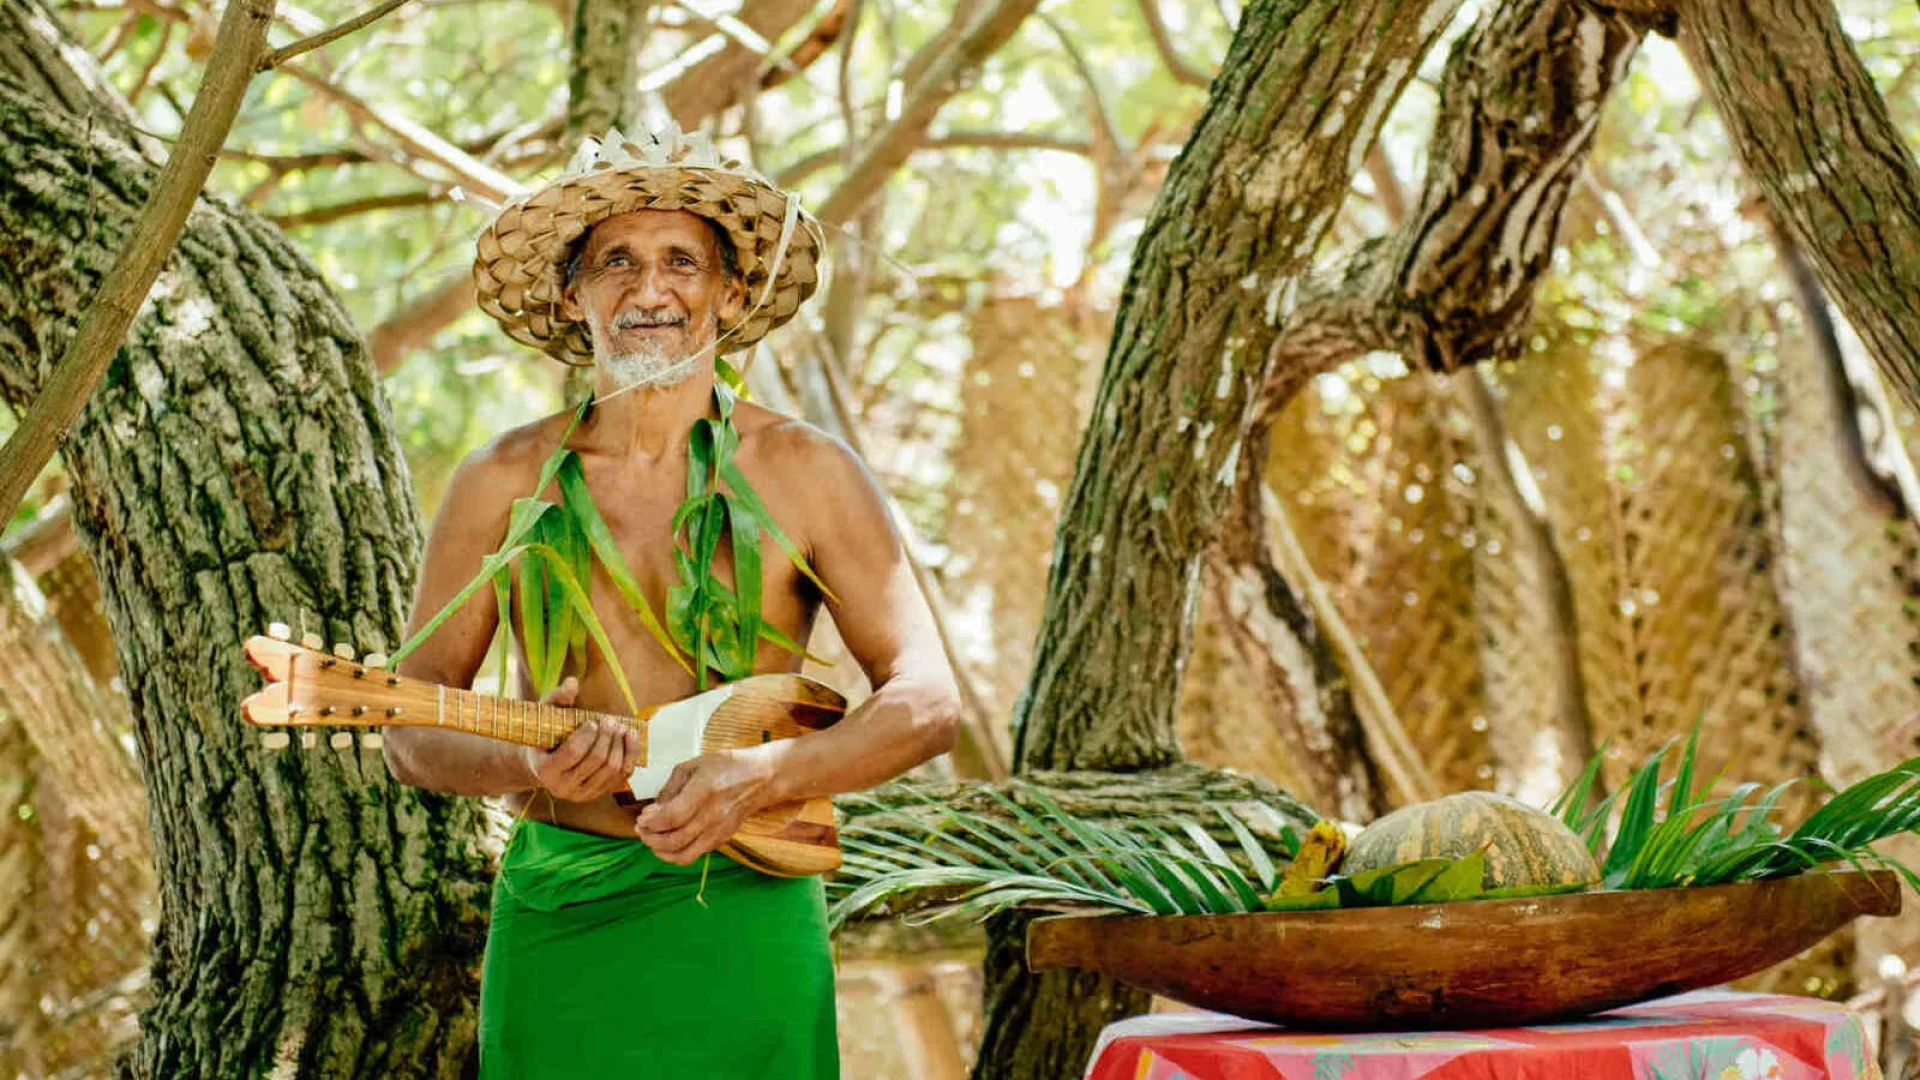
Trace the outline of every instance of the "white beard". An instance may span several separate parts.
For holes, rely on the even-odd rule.
[[[593,342],[596,365],[606,372],[620,391],[639,389],[664,389],[679,385],[694,373],[699,357],[698,352],[679,359],[670,356],[663,345],[656,341],[645,342],[640,348],[622,353],[613,353],[609,347],[607,330],[596,320],[593,326]]]

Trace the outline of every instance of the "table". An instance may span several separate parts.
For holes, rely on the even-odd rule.
[[[1577,1080],[1883,1080],[1858,1017],[1838,1004],[1807,998],[1708,990],[1664,999],[1569,1023],[1477,1031],[1376,1034],[1315,1034],[1295,1032],[1210,1012],[1160,1013],[1117,1022],[1104,1029],[1086,1080]]]

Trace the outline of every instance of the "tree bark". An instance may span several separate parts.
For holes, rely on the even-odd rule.
[[[647,14],[652,0],[578,0],[571,29],[571,72],[563,143],[570,149],[586,137],[601,138],[612,127],[628,128],[639,117],[641,101],[638,85],[639,54],[648,30]]]
[[[1219,536],[1248,425],[1271,362],[1270,346],[1291,312],[1296,288],[1394,99],[1457,5],[1451,0],[1406,3],[1263,0],[1248,7],[1207,107],[1144,228],[1058,533],[1033,674],[1017,716],[1016,768],[1141,770],[1177,761],[1174,716],[1203,555]],[[988,1028],[977,1077],[1055,1077],[1082,1066],[1102,1022],[1145,1008],[1146,996],[1099,977],[1057,973],[1033,977],[1019,963],[1018,925],[1001,925],[994,934],[988,961]]]
[[[155,998],[129,1071],[135,1076],[457,1076],[471,1057],[475,961],[483,930],[486,868],[476,804],[423,795],[390,783],[378,755],[354,752],[263,758],[253,748],[234,707],[259,681],[237,650],[240,640],[276,618],[370,649],[392,643],[405,613],[420,533],[403,460],[366,354],[343,309],[314,268],[276,231],[253,215],[202,202],[105,378],[64,444],[78,536],[100,572],[146,774],[162,905],[152,970]],[[12,179],[0,192],[0,395],[16,407],[33,398],[123,238],[156,175],[102,105],[92,121],[0,81],[0,165]],[[0,56],[37,49],[32,25],[18,17],[0,20]]]
[[[1516,355],[1531,314],[1535,284],[1547,267],[1568,192],[1586,157],[1606,94],[1625,70],[1640,35],[1623,17],[1595,13],[1573,0],[1507,0],[1491,10],[1456,44],[1443,76],[1428,174],[1418,205],[1393,232],[1364,246],[1340,275],[1307,283],[1298,309],[1273,344],[1273,362],[1253,425],[1236,484],[1240,491],[1219,550],[1208,558],[1208,579],[1216,590],[1236,596],[1243,613],[1224,632],[1237,652],[1249,658],[1258,685],[1339,800],[1325,805],[1361,818],[1386,805],[1361,743],[1351,692],[1324,635],[1269,556],[1261,487],[1266,483],[1268,430],[1284,405],[1315,375],[1372,350],[1399,351],[1411,362],[1444,371],[1494,357]],[[1387,206],[1403,203],[1389,166],[1376,159],[1369,168]]]
[[[1743,167],[1817,271],[1822,284],[1866,344],[1909,409],[1920,410],[1920,169],[1845,33],[1830,0],[1692,0],[1680,6],[1677,37],[1728,132]]]
[[[1017,717],[1017,767],[1139,769],[1178,760],[1171,723],[1201,555],[1218,539],[1253,407],[1267,378],[1270,347],[1290,315],[1297,285],[1394,97],[1455,7],[1452,2],[1332,4],[1319,0],[1267,0],[1248,9],[1205,112],[1148,221],[1136,254],[1072,487],[1065,502],[1049,584],[1049,603],[1026,700]]]

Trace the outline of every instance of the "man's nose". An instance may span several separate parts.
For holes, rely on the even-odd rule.
[[[647,264],[640,269],[638,279],[634,285],[633,298],[640,306],[649,308],[663,306],[672,303],[672,292],[669,279],[664,268],[657,264]]]

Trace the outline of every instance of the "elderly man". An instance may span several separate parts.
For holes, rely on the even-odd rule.
[[[713,854],[749,814],[772,804],[870,787],[950,749],[958,698],[938,637],[873,478],[846,446],[799,421],[741,402],[732,409],[740,471],[829,592],[781,558],[763,565],[761,617],[792,641],[804,642],[823,599],[875,692],[835,727],[800,739],[702,755],[678,766],[654,803],[638,813],[619,800],[638,755],[631,733],[588,725],[549,754],[454,732],[409,727],[388,735],[388,767],[403,782],[463,795],[502,796],[520,820],[501,864],[483,973],[479,1067],[483,1077],[835,1077],[838,1073],[831,972],[820,880],[773,878]],[[819,226],[762,178],[675,132],[636,146],[613,133],[566,177],[506,208],[479,241],[476,274],[483,307],[513,336],[568,362],[595,365],[596,402],[575,428],[569,412],[505,433],[467,459],[455,474],[428,538],[415,607],[414,627],[455,598],[505,536],[512,500],[533,494],[542,463],[563,441],[579,454],[591,494],[654,612],[678,579],[671,522],[687,493],[689,429],[701,418],[716,419],[715,355],[749,344],[789,318],[814,288]],[[641,700],[662,703],[695,693],[696,679],[650,635],[596,566],[593,607]],[[491,590],[483,589],[402,663],[402,673],[453,686],[470,686],[500,619]],[[548,698],[608,712],[625,711],[608,664],[595,662]],[[753,665],[758,673],[796,671],[801,657],[763,644]],[[722,546],[715,574],[731,583],[732,554]]]

